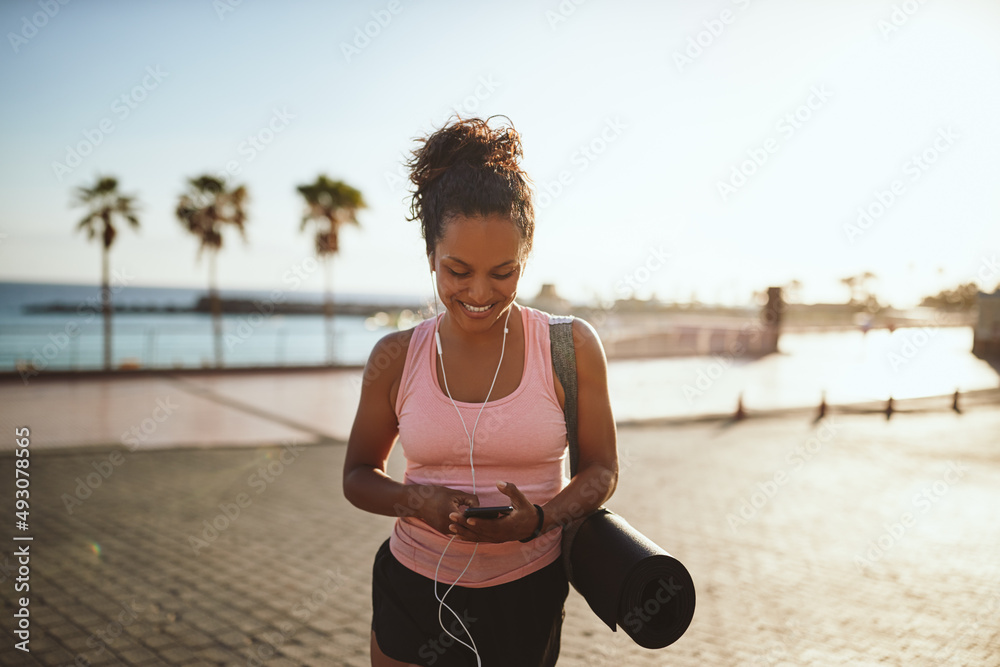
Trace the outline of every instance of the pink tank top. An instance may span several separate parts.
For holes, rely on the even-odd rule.
[[[513,482],[531,502],[542,505],[552,499],[567,483],[563,467],[567,449],[565,420],[553,386],[548,313],[520,306],[526,347],[521,383],[512,394],[485,404],[475,434],[474,457],[476,488],[481,506],[508,505],[510,500],[496,489],[496,481]],[[410,340],[396,404],[400,441],[407,463],[404,479],[405,484],[435,484],[472,493],[472,477],[469,459],[469,441],[456,410],[437,378],[437,356],[433,318],[416,326]],[[459,585],[469,587],[484,587],[510,582],[540,569],[559,558],[561,529],[556,528],[527,543],[480,543]],[[389,541],[393,555],[409,569],[433,579],[438,562],[450,539],[416,518],[398,518]],[[449,546],[437,574],[437,581],[450,585],[458,579],[473,552],[474,544],[456,538]],[[470,434],[482,404],[455,401]]]

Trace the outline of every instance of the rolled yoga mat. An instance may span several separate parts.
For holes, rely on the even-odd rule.
[[[563,543],[563,559],[570,581],[596,614],[614,632],[619,625],[639,646],[655,649],[670,645],[682,636],[692,621],[695,607],[695,592],[693,580],[683,564],[636,530],[621,517],[605,508],[587,517],[581,524],[568,528]]]

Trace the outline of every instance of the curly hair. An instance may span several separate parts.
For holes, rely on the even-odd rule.
[[[531,248],[534,228],[534,210],[531,197],[530,180],[519,164],[522,154],[520,136],[511,124],[491,128],[488,120],[455,117],[444,126],[426,137],[417,139],[420,143],[406,164],[410,171],[410,179],[415,187],[411,199],[409,220],[419,220],[429,257],[443,236],[445,226],[453,215],[484,216],[494,214],[508,215],[521,234],[523,255],[527,255]]]

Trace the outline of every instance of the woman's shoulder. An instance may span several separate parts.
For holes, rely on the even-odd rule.
[[[377,341],[370,354],[363,375],[363,382],[366,386],[381,382],[387,387],[397,387],[403,373],[409,347],[417,330],[427,325],[428,320],[412,328],[388,333]]]
[[[574,346],[579,354],[580,348],[594,347],[603,350],[599,335],[593,326],[584,319],[574,316],[565,316],[557,315],[521,304],[520,307],[528,313],[528,318],[549,324],[565,322],[571,322],[574,342]]]
[[[543,310],[521,304],[517,304],[519,309],[524,312],[527,320],[535,323],[548,325],[563,322],[567,322],[578,319],[572,316],[566,316],[556,315]]]
[[[387,355],[394,357],[401,351],[405,354],[413,335],[415,328],[405,329],[388,333],[378,340],[373,348],[371,356],[373,359],[378,355],[383,357]]]
[[[607,365],[607,358],[599,335],[592,325],[580,318],[574,318],[572,328],[578,378],[582,382],[588,382],[595,381],[606,385]]]
[[[607,363],[605,352],[599,335],[595,328],[584,319],[574,316],[560,316],[526,306],[520,306],[528,314],[528,321],[532,321],[539,325],[551,326],[553,324],[570,322],[573,338],[573,344],[578,375],[589,376],[595,373],[603,373]]]
[[[582,318],[574,317],[572,321],[575,347],[579,348],[582,346],[597,344],[599,347],[601,344],[600,338],[595,328],[588,322]]]
[[[420,322],[415,326],[407,329],[395,331],[388,333],[378,340],[373,348],[370,360],[375,358],[376,355],[389,355],[394,358],[401,352],[405,355],[408,348],[415,333],[419,332],[423,335],[427,335],[427,330],[433,328],[433,317]]]

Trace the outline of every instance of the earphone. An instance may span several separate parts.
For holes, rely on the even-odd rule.
[[[439,601],[438,616],[439,624],[443,631],[459,643],[473,651],[476,657],[477,665],[481,666],[481,658],[471,634],[457,613],[445,603],[446,597],[469,569],[478,549],[478,543],[474,543],[474,549],[465,567],[453,583],[448,587],[443,596],[438,597],[438,572],[448,549],[457,536],[452,536],[445,547],[435,569],[434,588],[435,598]],[[477,490],[474,463],[474,440],[479,420],[493,390],[503,361],[509,320],[512,308],[509,308],[505,319],[500,359],[488,392],[478,413],[471,434],[469,432],[462,414],[450,393],[443,358],[443,349],[439,332],[439,324],[441,316],[437,312],[437,290],[433,278],[434,270],[432,266],[431,275],[435,313],[434,334],[445,390],[462,424],[469,442],[469,459],[472,481],[472,493],[475,494]],[[442,612],[445,607],[450,612],[464,631],[471,644],[465,642],[454,635],[445,627],[442,618]]]

